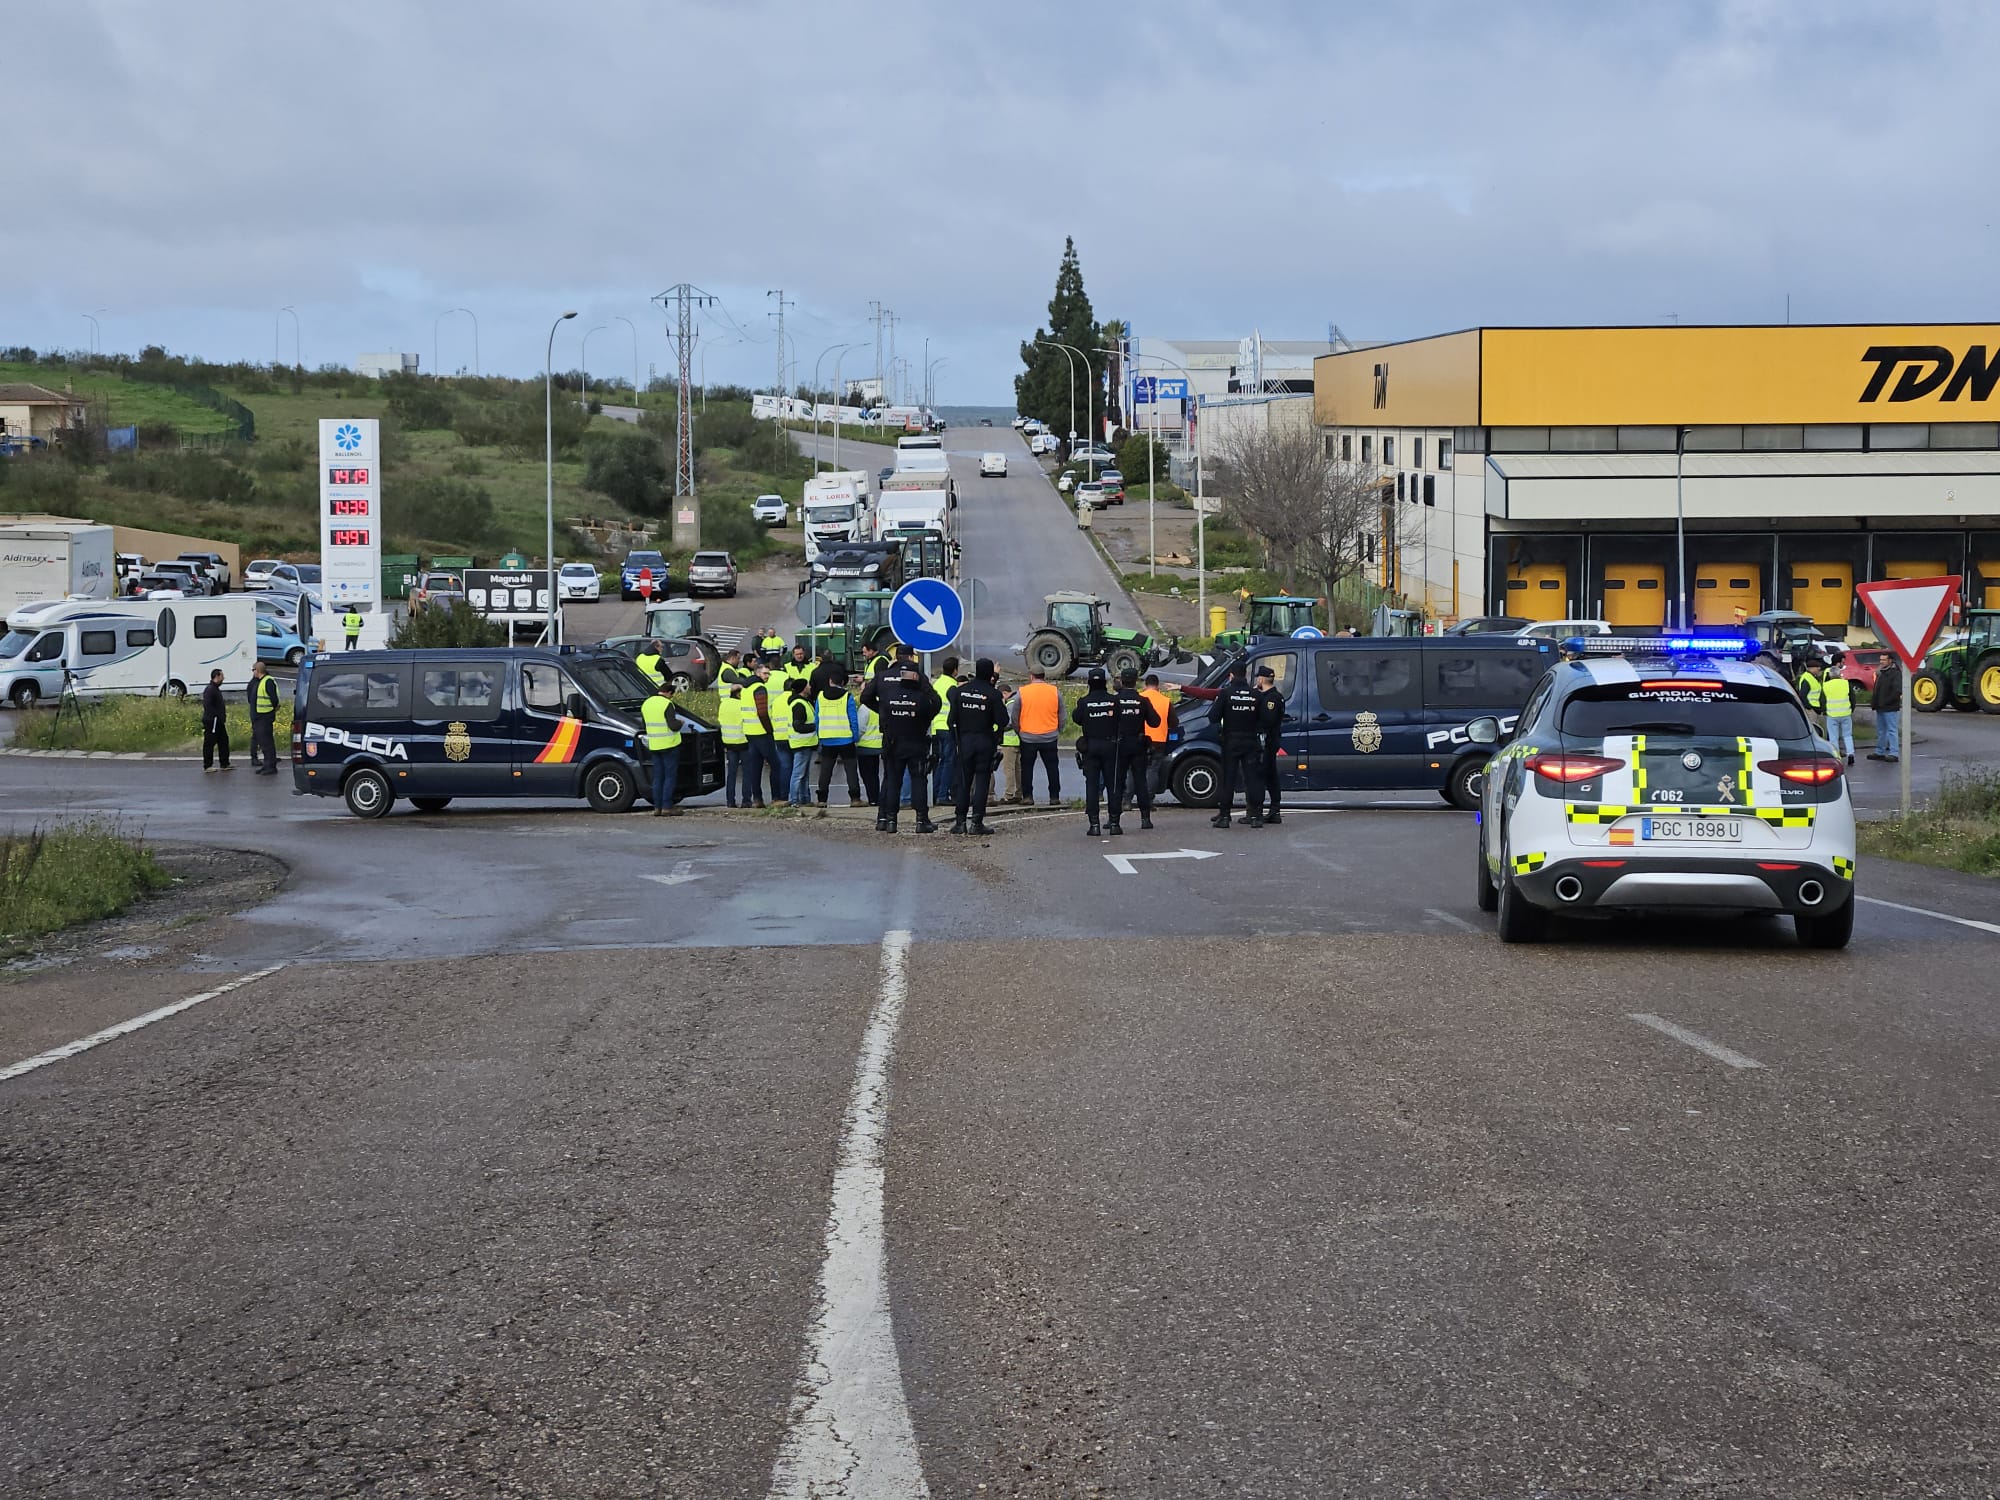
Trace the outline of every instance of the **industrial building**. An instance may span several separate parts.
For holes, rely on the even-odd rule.
[[[1374,554],[1378,580],[1446,619],[1486,613],[1541,619],[1600,617],[1621,628],[1648,630],[1683,620],[1719,626],[1772,607],[1801,610],[1834,634],[1861,620],[1853,586],[1867,580],[1964,572],[1968,602],[2000,608],[2000,324],[1485,328],[1325,355],[1314,362],[1314,421],[1329,455],[1373,467],[1381,477],[1381,521]],[[1684,517],[1685,577],[1677,538],[1676,515]]]

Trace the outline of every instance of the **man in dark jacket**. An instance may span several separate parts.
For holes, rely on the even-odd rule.
[[[1126,802],[1128,784],[1135,792],[1143,829],[1151,830],[1153,802],[1147,758],[1147,729],[1161,723],[1156,706],[1138,691],[1138,673],[1129,667],[1122,672],[1115,697],[1117,734],[1111,782],[1109,833],[1121,835],[1120,816]]]
[[[863,690],[861,704],[877,713],[883,735],[882,766],[882,797],[876,823],[877,831],[896,832],[898,819],[897,791],[908,774],[912,808],[916,812],[918,833],[937,832],[928,811],[928,781],[925,768],[929,752],[929,727],[942,705],[937,693],[922,676],[914,660],[906,658]]]
[[[1255,674],[1255,690],[1264,705],[1262,779],[1266,806],[1264,821],[1271,824],[1281,824],[1280,769],[1279,759],[1287,699],[1275,686],[1275,670],[1268,659],[1261,662]]]
[[[1088,837],[1100,837],[1100,802],[1115,763],[1118,732],[1118,702],[1107,690],[1107,678],[1104,670],[1094,668],[1089,672],[1086,693],[1072,709],[1070,719],[1080,729],[1079,762],[1085,778],[1085,803]],[[1111,832],[1118,833],[1117,804],[1112,802]]]
[[[1239,660],[1212,710],[1220,741],[1222,772],[1218,815],[1210,822],[1219,829],[1231,826],[1231,810],[1236,784],[1242,783],[1249,827],[1262,828],[1262,771],[1264,728],[1268,710],[1264,699],[1246,682],[1244,665]]]
[[[203,736],[202,757],[205,772],[231,770],[230,751],[227,728],[227,706],[222,684],[224,675],[221,669],[213,669],[201,699],[201,724]]]
[[[1890,653],[1879,667],[1871,691],[1870,703],[1874,710],[1877,733],[1877,748],[1869,754],[1868,759],[1894,763],[1900,760],[1900,740],[1904,683],[1903,671],[1899,661]]]
[[[989,658],[978,659],[972,678],[953,687],[948,694],[948,732],[953,744],[953,763],[957,769],[954,834],[966,834],[968,811],[971,815],[970,833],[980,837],[991,833],[984,820],[1001,736],[1006,732],[1009,723],[1006,705],[997,685],[994,664]]]

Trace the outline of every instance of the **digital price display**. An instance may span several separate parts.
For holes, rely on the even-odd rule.
[[[373,605],[381,599],[381,533],[374,523],[380,501],[379,420],[364,418],[332,418],[319,421],[321,560],[324,607],[337,612],[345,607]]]

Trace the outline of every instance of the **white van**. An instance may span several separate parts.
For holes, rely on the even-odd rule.
[[[123,694],[181,696],[206,687],[211,669],[222,668],[226,690],[246,687],[256,655],[256,600],[240,595],[232,597],[129,601],[81,601],[10,614],[6,636],[0,638],[0,699],[21,708],[62,694],[66,669],[79,697],[92,698]],[[171,614],[174,624],[172,645],[160,641],[162,619]]]

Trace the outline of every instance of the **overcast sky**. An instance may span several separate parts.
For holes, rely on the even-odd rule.
[[[1193,337],[1412,336],[1485,322],[1782,321],[1836,321],[1994,318],[2000,5],[1939,0],[1614,4],[1042,3],[845,6],[726,0],[571,5],[482,0],[331,4],[67,0],[9,9],[5,90],[17,132],[0,226],[0,344],[87,346],[95,311],[105,347],[271,359],[277,307],[296,307],[308,365],[394,348],[432,359],[434,318],[461,305],[477,313],[485,369],[538,373],[550,318],[574,305],[555,363],[573,368],[586,330],[592,370],[631,375],[635,323],[641,369],[673,360],[656,294],[685,279],[722,298],[701,320],[707,377],[769,386],[776,365],[766,290],[784,287],[800,381],[830,344],[866,340],[842,371],[872,373],[871,298],[899,313],[898,350],[918,365],[927,336],[943,404],[1009,403],[1019,341],[1043,318],[1065,234],[1074,234],[1098,316],[1126,316],[1140,333]],[[453,315],[441,331],[441,366],[471,366],[471,321]]]

